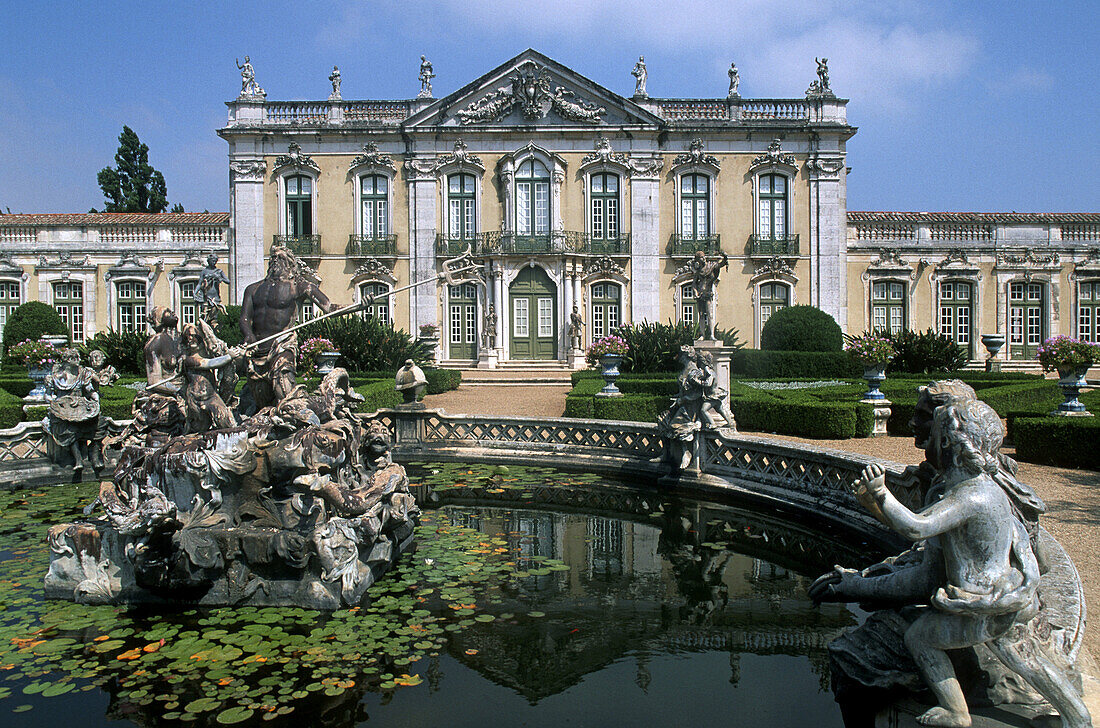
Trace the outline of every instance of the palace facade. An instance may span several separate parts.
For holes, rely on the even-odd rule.
[[[644,64],[636,65],[633,97],[618,95],[534,50],[528,50],[443,98],[433,98],[429,65],[418,97],[404,100],[343,100],[336,72],[331,97],[322,101],[270,101],[250,73],[218,134],[229,143],[230,213],[201,216],[0,215],[0,313],[19,301],[37,299],[68,307],[60,282],[79,283],[85,336],[98,329],[136,327],[137,282],[143,281],[144,303],[184,308],[206,252],[224,253],[234,302],[246,285],[262,277],[271,246],[286,245],[321,274],[325,293],[340,304],[374,300],[367,312],[412,332],[438,326],[443,361],[464,366],[535,360],[570,363],[568,324],[574,306],[583,317],[585,345],[624,322],[698,320],[688,263],[696,252],[729,256],[717,293],[719,328],[737,330],[746,344],[758,345],[761,327],[775,309],[807,303],[831,313],[846,331],[927,327],[950,334],[980,361],[979,335],[998,331],[1010,340],[1000,357],[1033,367],[1039,341],[1057,332],[1100,341],[1100,214],[848,212],[846,146],[857,130],[846,121],[847,100],[834,95],[823,63],[803,97],[750,99],[740,97],[733,67],[728,91],[712,98],[658,98],[647,95]],[[459,286],[431,285],[400,291],[413,281],[436,278],[444,260],[470,248],[480,266],[477,281]]]

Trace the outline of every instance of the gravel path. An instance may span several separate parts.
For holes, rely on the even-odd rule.
[[[1100,472],[1059,468],[1020,462],[1019,478],[1034,487],[1047,504],[1048,512],[1042,519],[1043,525],[1056,537],[1071,556],[1081,576],[1085,591],[1087,608],[1090,615],[1100,615]],[[425,403],[428,407],[441,408],[452,414],[484,414],[562,417],[568,386],[462,386],[451,392],[426,397]],[[808,443],[910,464],[920,463],[924,454],[914,447],[911,438],[888,437],[842,440],[817,440],[777,435],[778,439]],[[1093,628],[1086,631],[1085,643],[1093,655],[1100,655],[1100,629]],[[1005,452],[1011,456],[1015,451],[1006,447]]]

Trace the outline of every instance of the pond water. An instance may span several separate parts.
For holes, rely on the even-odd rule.
[[[155,725],[480,726],[582,726],[687,724],[757,726],[843,725],[830,689],[826,644],[857,615],[841,604],[813,608],[804,592],[813,576],[834,564],[862,560],[853,547],[777,516],[664,495],[595,476],[531,467],[411,464],[408,471],[426,503],[416,551],[371,589],[371,606],[329,614],[294,608],[189,609],[167,614],[132,608],[95,607],[42,600],[42,579],[48,567],[47,526],[74,519],[95,494],[90,484],[0,494],[0,726],[60,725],[78,716],[81,726]]]

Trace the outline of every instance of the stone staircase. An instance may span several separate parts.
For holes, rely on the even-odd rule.
[[[462,386],[552,386],[571,387],[571,370],[555,362],[502,362],[495,370],[456,366],[450,367],[462,372]]]

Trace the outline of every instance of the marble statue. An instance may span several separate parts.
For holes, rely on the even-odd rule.
[[[234,59],[238,69],[240,70],[242,79],[242,88],[240,94],[241,97],[265,96],[265,92],[258,84],[255,79],[255,72],[248,55],[246,54],[243,65]]]
[[[715,340],[716,316],[716,305],[715,298],[719,276],[721,269],[728,267],[728,256],[720,250],[718,260],[709,260],[703,251],[696,251],[690,265],[693,286],[700,316],[701,338],[708,340]]]
[[[426,389],[428,382],[422,369],[416,365],[412,359],[407,359],[404,364],[397,372],[395,376],[395,390],[402,394],[404,405],[415,404]]]
[[[573,349],[583,349],[583,329],[585,324],[577,306],[573,305],[570,317],[569,331],[570,345]]]
[[[484,326],[483,335],[486,348],[491,350],[496,348],[496,336],[498,321],[498,316],[495,310],[494,304],[489,304],[488,309],[484,317]]]
[[[636,97],[643,98],[648,96],[646,88],[648,75],[646,66],[644,56],[640,56],[631,73],[636,79],[636,85],[634,95]]]
[[[670,407],[658,417],[658,430],[665,439],[667,452],[660,458],[678,470],[686,470],[695,458],[698,450],[697,436],[703,429],[718,430],[727,435],[736,433],[736,422],[728,404],[728,392],[717,385],[717,373],[710,355],[691,346],[683,345],[680,350],[678,360],[681,366],[681,372],[678,378],[679,389],[677,395],[671,399]]]
[[[71,347],[61,353],[60,362],[46,377],[48,409],[44,424],[50,439],[52,459],[57,463],[66,463],[71,458],[74,474],[83,471],[86,456],[97,474],[104,468],[103,447],[102,442],[105,431],[101,429],[100,403],[98,389],[99,381],[94,371],[81,365],[79,352]]]
[[[432,98],[432,80],[435,76],[431,62],[426,59],[426,56],[421,55],[421,61],[419,74],[419,78],[421,85],[421,89],[417,98]]]
[[[341,100],[341,75],[338,68],[335,64],[332,72],[328,78],[332,85],[332,92],[330,95],[329,100]]]
[[[855,495],[870,513],[916,546],[902,554],[859,571],[838,567],[815,580],[809,591],[814,601],[859,601],[865,609],[878,608],[863,624],[830,644],[835,674],[861,686],[915,688],[921,682],[931,690],[938,704],[918,717],[920,724],[938,726],[970,726],[971,718],[964,686],[947,651],[973,650],[984,674],[975,682],[990,687],[986,698],[996,702],[1033,703],[1028,686],[1050,702],[1067,728],[1091,726],[1091,719],[1074,682],[1073,669],[1058,644],[1055,623],[1040,596],[1040,581],[1046,566],[1039,545],[1038,517],[1046,508],[1036,493],[1015,478],[1015,462],[998,452],[1005,434],[998,414],[961,381],[949,380],[922,386],[911,423],[916,445],[926,451],[926,462],[907,473],[927,486],[923,507],[914,511],[902,504],[886,486],[884,469],[878,464],[869,465],[853,485]],[[1003,687],[1022,680],[1026,684],[1013,689]]]
[[[101,388],[113,385],[120,377],[115,367],[106,363],[106,354],[101,350],[97,349],[89,352],[89,365],[95,375],[97,382],[97,387]]]
[[[827,92],[831,90],[830,86],[828,68],[828,58],[816,59],[817,67],[818,82],[822,92]]]
[[[183,329],[182,338],[183,351],[182,370],[185,384],[184,395],[188,432],[204,432],[211,429],[227,429],[237,424],[233,413],[222,397],[223,388],[219,387],[219,371],[233,366],[244,357],[244,351],[238,347],[231,348],[224,354],[216,355],[216,350],[226,348],[206,322],[200,319],[196,324],[189,324]]]
[[[337,309],[321,291],[311,273],[286,247],[272,247],[267,277],[248,286],[243,293],[240,327],[246,346],[249,350],[248,371],[251,404],[247,409],[251,413],[283,400],[294,387],[298,345],[296,332],[287,332],[295,318],[298,301],[309,297],[323,312],[333,311]]]
[[[221,300],[220,289],[221,284],[229,284],[229,280],[226,274],[217,267],[218,257],[215,253],[211,253],[206,260],[206,267],[202,270],[193,298],[200,308],[200,316],[211,324],[216,324],[218,313],[224,313],[226,309]]]
[[[740,80],[738,70],[735,63],[731,63],[728,73],[729,77],[729,84],[728,97],[733,98],[739,96],[739,84]]]

